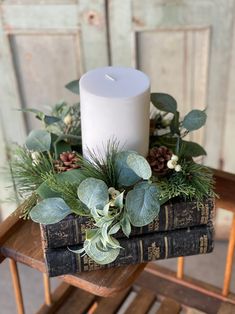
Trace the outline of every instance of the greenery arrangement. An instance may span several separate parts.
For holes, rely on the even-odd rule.
[[[106,264],[114,261],[122,248],[114,235],[120,230],[129,238],[132,226],[140,227],[151,223],[158,214],[162,204],[177,197],[184,201],[195,199],[200,203],[206,197],[214,196],[212,172],[206,167],[195,162],[192,158],[206,154],[205,150],[198,144],[184,139],[187,134],[202,127],[206,121],[206,111],[192,110],[181,120],[175,99],[169,95],[161,93],[151,93],[151,101],[158,110],[155,118],[150,121],[150,151],[146,159],[133,151],[121,151],[116,141],[108,143],[105,157],[100,157],[98,152],[90,152],[91,160],[86,160],[81,153],[81,136],[79,103],[71,106],[64,102],[54,106],[49,115],[34,109],[23,110],[33,113],[42,123],[42,129],[30,132],[23,147],[18,147],[13,153],[11,163],[12,172],[19,197],[26,198],[31,197],[24,204],[22,212],[22,218],[30,218],[37,223],[46,224],[52,224],[60,221],[70,214],[88,216],[94,221],[96,228],[91,230],[87,230],[86,239],[82,248],[74,252],[78,254],[86,254],[96,262],[100,264]],[[78,93],[78,81],[73,81],[66,86],[73,92]]]

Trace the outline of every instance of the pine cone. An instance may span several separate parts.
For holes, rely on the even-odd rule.
[[[151,149],[147,158],[148,161],[154,174],[158,176],[164,176],[169,170],[169,168],[167,166],[167,162],[170,160],[173,153],[171,150],[164,146],[159,146],[161,147],[155,147]]]
[[[64,172],[69,170],[81,168],[80,167],[79,163],[78,165],[79,159],[76,153],[77,152],[64,152],[60,154],[59,159],[54,162],[54,167],[57,173],[58,172]]]

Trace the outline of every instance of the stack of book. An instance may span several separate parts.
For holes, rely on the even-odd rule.
[[[119,255],[115,261],[107,265],[101,265],[97,264],[86,255],[83,256],[70,251],[68,247],[74,250],[82,247],[85,236],[85,229],[94,228],[93,223],[90,218],[70,215],[63,220],[55,224],[47,225],[41,225],[41,230],[44,255],[46,261],[48,273],[50,277],[66,274],[127,265],[134,264],[175,257],[208,253],[213,250],[213,246],[214,232],[213,228],[214,206],[214,198],[207,198],[203,203],[175,201],[162,205],[158,216],[151,224],[140,228],[134,226],[128,240],[120,231],[116,236],[122,248]]]

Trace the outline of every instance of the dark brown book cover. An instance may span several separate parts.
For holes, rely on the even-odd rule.
[[[155,232],[179,229],[194,226],[208,224],[213,219],[214,213],[214,198],[206,198],[202,204],[199,204],[195,201],[177,201],[169,202],[161,206],[159,214],[153,222],[143,227],[132,227],[132,231],[130,237]],[[85,239],[85,229],[94,228],[93,221],[87,217],[70,215],[61,221],[55,224],[47,225],[41,225],[41,231],[43,242],[43,246],[46,248],[53,248],[81,244]],[[123,232],[118,232],[117,237],[118,238],[124,237]]]
[[[68,250],[68,248],[48,249],[44,249],[44,253],[46,261],[48,273],[50,277],[58,276],[60,275],[85,271],[89,271],[113,267],[117,267],[131,264],[135,264],[174,257],[185,256],[208,253],[213,250],[213,243],[214,233],[213,224],[184,229],[165,232],[157,232],[135,237],[131,239],[120,239],[120,243],[123,248],[115,261],[106,265],[101,265],[97,264],[91,259],[87,255],[83,256],[74,253]],[[73,246],[72,249],[77,249],[82,246]]]

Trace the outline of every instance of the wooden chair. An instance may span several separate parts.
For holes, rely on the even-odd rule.
[[[114,269],[102,270],[79,274],[60,276],[62,283],[52,294],[50,287],[50,281],[45,272],[46,270],[41,245],[39,226],[31,221],[25,221],[18,219],[19,208],[0,225],[0,262],[9,257],[10,270],[12,277],[18,313],[24,314],[24,307],[17,262],[25,264],[42,272],[45,291],[45,302],[37,313],[72,313],[107,314],[116,313],[128,296],[135,295],[126,309],[125,313],[143,314],[148,312],[156,300],[160,301],[161,305],[155,312],[159,314],[175,314],[181,311],[182,306],[192,307],[211,314],[217,313],[222,314],[235,313],[235,295],[229,292],[234,251],[235,247],[235,214],[233,214],[233,220],[228,247],[223,287],[221,289],[195,279],[184,276],[184,257],[178,258],[178,268],[176,273],[153,263],[122,267]],[[220,197],[217,203],[217,207],[222,207],[235,213],[235,175],[215,170],[216,182],[216,190]]]

